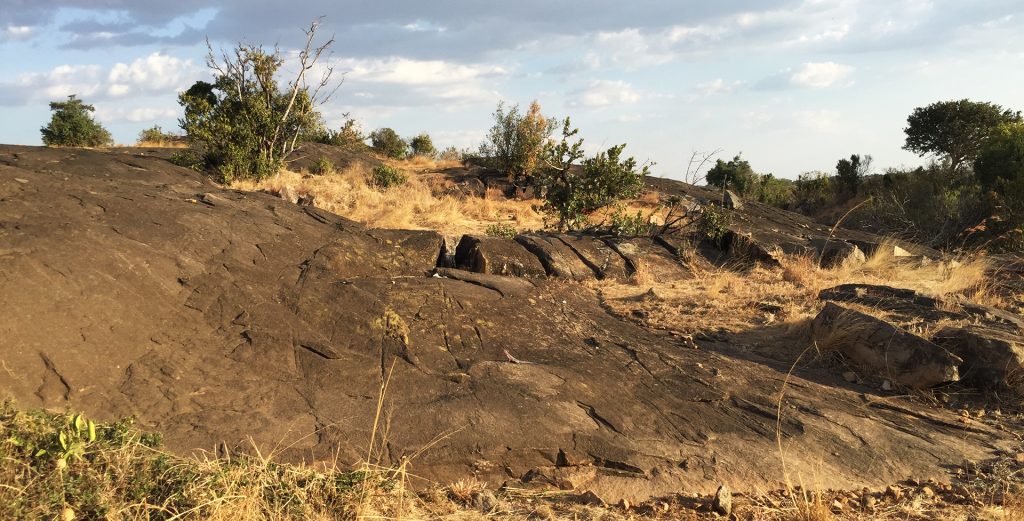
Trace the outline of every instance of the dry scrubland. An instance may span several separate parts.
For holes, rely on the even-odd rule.
[[[498,484],[466,480],[413,492],[408,483],[415,472],[415,459],[399,469],[377,466],[387,435],[387,389],[382,387],[377,418],[365,418],[375,426],[364,463],[354,471],[276,464],[273,453],[218,458],[217,452],[186,458],[162,452],[157,437],[139,432],[127,422],[83,428],[73,416],[21,411],[6,403],[0,411],[0,518],[114,519],[454,519],[719,519],[710,509],[711,497],[678,495],[640,505],[589,505],[568,493],[507,489],[493,493]],[[796,364],[833,364],[827,353],[806,345],[806,324],[821,307],[816,294],[822,289],[844,283],[892,284],[938,298],[952,308],[963,298],[998,307],[1012,307],[1013,298],[992,285],[989,265],[983,257],[924,262],[877,253],[862,263],[822,269],[807,257],[787,257],[781,269],[715,265],[700,256],[694,244],[681,257],[695,275],[690,279],[665,284],[640,271],[629,282],[589,282],[610,312],[683,336],[712,332],[730,332],[755,353]],[[735,497],[734,519],[812,521],[845,520],[923,520],[932,519],[1008,521],[1024,518],[1024,499],[1018,487],[1024,463],[1016,458],[956,470],[954,483],[903,483],[886,490],[818,491],[813,476],[786,475],[786,458],[826,456],[787,454],[780,449],[778,491]],[[511,200],[492,190],[484,198],[443,195],[446,181],[436,173],[459,164],[416,159],[390,163],[411,173],[408,183],[382,191],[370,184],[368,168],[356,167],[316,176],[287,171],[261,182],[236,182],[232,188],[277,193],[286,187],[315,196],[316,206],[377,228],[436,229],[449,236],[484,232],[492,224],[508,224],[520,231],[544,228],[545,222],[532,201]],[[661,220],[658,194],[650,192],[626,205],[630,212],[641,210]],[[918,333],[944,324],[923,322],[900,324]],[[883,317],[885,312],[861,306],[860,310]]]

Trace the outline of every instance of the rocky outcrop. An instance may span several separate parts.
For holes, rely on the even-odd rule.
[[[937,332],[932,338],[936,343],[954,353],[964,361],[960,370],[964,381],[981,389],[992,390],[1004,388],[1011,388],[1017,391],[1024,391],[1024,340],[1020,333],[1016,334],[981,325],[968,325],[964,327],[946,327]]]
[[[538,258],[549,276],[559,278],[580,281],[596,279],[596,274],[571,247],[558,236],[538,235],[518,235],[514,240],[519,243]]]
[[[523,277],[544,277],[547,272],[537,256],[530,252],[520,244],[513,240],[496,237],[465,235],[460,239],[455,252],[455,261],[456,267],[479,273]]]
[[[928,388],[940,384],[959,380],[958,367],[962,360],[941,347],[923,338],[901,329],[885,321],[858,311],[829,302],[811,323],[812,337],[819,349],[839,352],[865,371],[879,377],[888,379],[898,384],[914,388]]]

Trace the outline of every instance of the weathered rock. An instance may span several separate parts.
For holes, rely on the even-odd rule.
[[[494,512],[499,507],[499,500],[491,490],[483,490],[473,494],[472,498],[473,506],[482,513],[487,514]]]
[[[685,279],[692,277],[690,271],[684,267],[678,258],[671,255],[668,250],[650,238],[608,238],[604,242],[613,249],[626,260],[626,264],[631,276],[638,273],[658,281],[668,281]]]
[[[997,389],[1011,387],[1022,389],[1024,384],[1024,341],[1019,333],[1007,332],[980,325],[969,325],[965,327],[945,327],[932,337],[934,342],[960,357],[964,361],[960,368],[961,376],[966,383],[985,389]]]
[[[717,513],[723,516],[729,516],[732,511],[732,494],[729,488],[724,483],[718,488],[712,501],[712,509]]]
[[[549,276],[559,278],[569,279],[578,281],[591,280],[596,277],[595,271],[589,267],[573,249],[558,236],[532,235],[519,235],[514,239],[538,258]]]
[[[834,350],[840,352],[864,369],[878,376],[892,379],[895,383],[914,388],[926,388],[959,379],[958,366],[962,360],[936,344],[901,329],[878,318],[829,302],[812,322],[812,336],[820,349]]]
[[[447,268],[438,268],[436,272],[438,276],[464,281],[494,290],[498,292],[505,297],[527,295],[531,290],[535,289],[535,285],[527,279],[471,272],[457,269]]]
[[[588,235],[562,235],[558,238],[571,248],[579,257],[596,275],[600,279],[609,279],[623,281],[627,280],[629,276],[629,269],[624,258],[601,240]]]
[[[299,206],[315,206],[315,194],[304,194],[306,195],[299,196],[296,202]]]
[[[542,277],[546,275],[546,271],[538,258],[514,240],[495,237],[464,235],[456,247],[455,262],[457,267],[479,273],[524,277]]]
[[[726,190],[723,197],[723,202],[725,207],[730,209],[737,210],[743,208],[743,202],[741,198],[736,194],[730,190]]]
[[[828,268],[832,268],[852,263],[857,264],[865,262],[866,258],[864,252],[854,245],[844,241],[836,239],[824,237],[814,237],[809,240],[810,244],[817,250],[817,258],[821,267]]]

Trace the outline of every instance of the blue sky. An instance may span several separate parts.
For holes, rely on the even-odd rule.
[[[177,127],[176,92],[209,75],[204,64],[206,36],[216,48],[242,41],[293,49],[303,37],[302,30],[314,17],[325,16],[320,33],[337,37],[330,60],[346,79],[324,113],[333,126],[349,111],[368,129],[389,125],[404,135],[428,131],[439,146],[476,147],[490,124],[490,114],[499,100],[523,104],[538,99],[547,115],[572,117],[591,150],[624,142],[638,159],[654,161],[656,174],[680,178],[692,151],[720,149],[723,159],[742,152],[756,170],[790,178],[811,170],[831,171],[839,158],[853,153],[872,154],[876,168],[918,165],[926,160],[902,150],[904,121],[912,109],[939,100],[970,98],[1024,110],[1024,5],[1016,1],[920,0],[589,1],[523,0],[501,3],[472,0],[421,2],[407,0],[375,2],[245,0],[152,2],[125,0],[0,0],[0,143],[40,144],[39,127],[49,119],[47,103],[74,92],[97,107],[97,116],[121,143],[131,143],[140,129],[160,123],[165,129]]]

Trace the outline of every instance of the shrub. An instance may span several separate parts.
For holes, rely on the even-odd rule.
[[[407,155],[408,143],[404,140],[391,128],[379,128],[370,134],[371,146],[379,153],[387,157],[395,159],[402,159]]]
[[[370,180],[370,184],[374,187],[380,190],[385,190],[395,186],[399,186],[403,185],[407,182],[408,177],[402,170],[386,165],[380,165],[373,169]]]
[[[437,151],[433,144],[431,137],[426,133],[422,133],[410,139],[409,143],[412,154],[433,158],[437,155]]]
[[[721,246],[731,222],[731,215],[728,209],[712,204],[706,204],[701,207],[697,228],[698,230],[698,236],[702,239],[713,243],[718,246]]]
[[[317,161],[313,167],[312,173],[316,175],[329,175],[335,173],[336,169],[332,161],[325,157],[321,156]]]
[[[650,217],[643,215],[642,211],[638,210],[635,215],[627,213],[621,208],[617,208],[611,216],[608,231],[613,234],[619,236],[647,236],[653,234],[655,226],[651,224]]]
[[[357,121],[351,117],[347,112],[344,116],[344,122],[338,130],[327,129],[323,125],[319,125],[309,133],[306,139],[313,142],[348,148],[356,148],[365,147],[365,141],[367,137],[362,131]]]
[[[509,239],[513,239],[518,233],[515,227],[507,223],[496,223],[487,226],[485,230],[486,235],[494,237],[499,237]]]
[[[150,144],[160,146],[170,143],[176,142],[181,140],[180,136],[167,132],[163,131],[159,125],[155,125],[152,127],[140,131],[137,143],[141,145],[144,144]]]
[[[306,76],[333,40],[314,49],[313,42],[319,22],[314,22],[306,32],[307,46],[298,53],[297,76],[283,88],[278,85],[277,77],[284,60],[279,48],[267,53],[261,46],[240,45],[231,53],[224,53],[223,63],[219,63],[211,47],[206,60],[215,76],[213,83],[198,81],[179,96],[179,104],[184,107],[184,118],[179,121],[191,144],[202,153],[205,162],[225,183],[237,179],[262,179],[278,172],[285,158],[296,148],[298,139],[309,129],[317,126],[321,119],[314,106],[326,100],[317,98],[318,88],[311,90],[309,84],[324,86],[329,82],[331,70],[327,69],[321,79],[312,81]]]
[[[514,181],[521,182],[531,178],[538,171],[542,155],[551,135],[558,124],[554,119],[543,116],[538,102],[533,100],[527,113],[521,115],[518,105],[514,105],[506,111],[503,103],[499,103],[493,115],[494,123],[488,134],[486,142],[481,145],[481,154],[491,159],[496,167],[506,174]]]
[[[754,198],[760,202],[781,208],[788,208],[793,205],[795,198],[795,183],[787,179],[775,178],[771,173],[757,176],[754,189],[752,190]]]
[[[833,178],[820,171],[801,173],[795,183],[794,198],[794,207],[805,214],[813,214],[826,207],[836,203],[836,186]]]
[[[705,177],[707,183],[711,186],[733,190],[741,195],[747,194],[755,185],[757,176],[747,161],[742,159],[741,155],[737,155],[731,160],[726,162],[719,159],[707,173]]]
[[[837,162],[836,169],[836,180],[838,185],[839,191],[853,195],[857,194],[862,180],[869,172],[872,159],[870,155],[862,156],[858,154],[852,154],[849,159],[841,159]]]
[[[201,171],[205,163],[203,158],[198,155],[195,151],[188,149],[173,153],[168,160],[175,165],[194,170]]]
[[[57,102],[50,102],[49,106],[53,114],[49,123],[40,129],[43,143],[48,146],[91,147],[107,146],[112,144],[112,138],[110,134],[101,124],[94,120],[90,113],[95,112],[95,107],[84,103],[73,94],[68,97],[67,101]]]
[[[643,188],[644,178],[649,172],[649,164],[639,168],[633,156],[622,160],[622,152],[626,145],[618,145],[585,160],[579,166],[574,163],[583,157],[582,140],[571,141],[578,133],[578,129],[572,129],[570,119],[566,118],[563,124],[563,134],[560,143],[548,146],[545,152],[546,167],[538,172],[537,182],[544,194],[545,202],[541,209],[556,218],[558,230],[576,229],[585,224],[588,216],[598,210],[626,198],[638,196]]]
[[[463,160],[464,154],[454,146],[450,146],[441,151],[438,155],[438,159],[446,161],[459,161]]]

